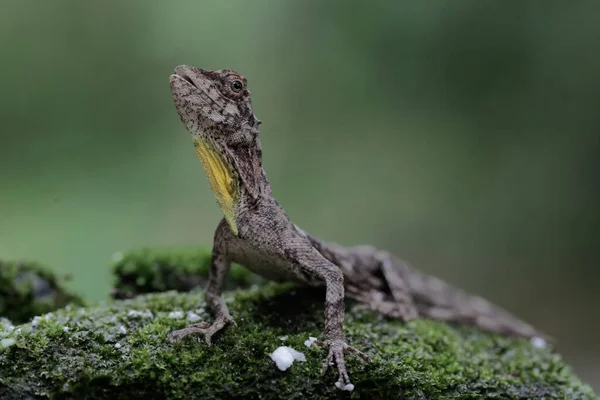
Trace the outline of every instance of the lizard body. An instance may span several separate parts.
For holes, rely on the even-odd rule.
[[[274,199],[262,165],[262,150],[259,139],[259,120],[254,116],[246,79],[233,70],[210,71],[188,66],[178,66],[170,79],[171,90],[176,108],[183,123],[191,135],[224,217],[215,231],[209,279],[205,292],[207,303],[215,317],[213,324],[203,322],[169,333],[169,339],[178,341],[192,334],[202,334],[209,345],[213,335],[234,321],[221,297],[221,291],[232,261],[236,262],[269,279],[279,281],[289,280],[312,286],[324,286],[326,293],[324,339],[322,343],[330,349],[322,372],[334,363],[338,371],[338,388],[351,383],[344,364],[344,352],[351,352],[366,360],[367,356],[346,343],[343,336],[344,296],[351,297],[360,303],[359,307],[373,310],[386,316],[407,320],[422,316],[450,322],[467,323],[488,331],[523,337],[547,337],[531,326],[479,297],[470,295],[439,280],[421,273],[390,253],[367,246],[346,248],[336,244],[329,244],[309,235],[292,223],[281,206]]]

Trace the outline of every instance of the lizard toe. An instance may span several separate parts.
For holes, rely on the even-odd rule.
[[[345,347],[345,351],[347,351],[357,356],[363,360],[365,362],[369,362],[371,361],[371,357],[367,354],[353,347],[346,344]]]
[[[345,365],[344,353],[349,352],[358,356],[365,361],[370,361],[370,357],[364,353],[351,346],[347,345],[343,340],[336,340],[334,341],[327,341],[325,342],[329,349],[328,355],[323,365],[322,374],[326,372],[329,366],[335,365],[337,367],[338,375],[338,379],[335,384],[336,387],[341,390],[346,390],[350,391],[354,389]]]
[[[189,336],[197,334],[202,334],[206,335],[206,333],[210,328],[210,324],[206,322],[201,322],[203,323],[192,324],[182,329],[170,332],[167,336],[168,340],[174,343],[177,343]]]

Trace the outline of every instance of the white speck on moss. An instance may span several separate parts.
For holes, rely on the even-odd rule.
[[[295,361],[305,362],[306,359],[303,353],[299,352],[292,348],[287,346],[282,346],[277,348],[274,352],[269,355],[271,359],[275,362],[276,366],[282,371],[287,370],[293,363]]]
[[[171,311],[173,312],[169,312],[168,317],[174,319],[180,319],[184,317],[184,313],[181,311]]]
[[[0,317],[0,332],[4,331],[5,332],[10,332],[15,329],[14,328],[14,327],[10,320],[7,319],[3,317]]]
[[[191,322],[193,322],[198,321],[202,319],[199,315],[193,312],[189,311],[187,314],[187,320]]]
[[[282,342],[286,340],[287,340],[288,337],[286,336],[282,336],[284,337],[280,337],[280,339]]]
[[[0,324],[0,336],[7,336],[15,329],[13,325],[4,325]]]
[[[309,337],[305,342],[304,340],[304,345],[309,348],[310,348],[312,344],[316,341],[317,341],[317,338],[313,337]]]
[[[126,315],[129,317],[151,318],[153,318],[153,313],[149,310],[143,311],[133,310],[129,310],[128,314]]]
[[[343,391],[353,391],[354,389],[354,385],[350,383],[345,385],[341,382],[337,381],[335,384],[336,388],[337,388]]]
[[[122,325],[120,325],[118,329],[118,333],[123,334],[123,335],[127,334],[127,329]]]
[[[49,321],[54,318],[54,314],[52,313],[47,313],[47,314],[40,316],[35,316],[32,321],[31,323],[33,327],[37,327],[39,325],[40,321]]]
[[[530,342],[534,348],[545,348],[547,347],[547,343],[546,342],[543,338],[535,336],[537,337],[531,337]]]
[[[62,329],[64,332],[68,332],[69,331],[69,327],[68,326],[64,326],[66,327],[62,327],[64,328]]]
[[[9,347],[15,344],[16,342],[17,341],[13,338],[6,338],[0,340],[0,347],[5,348]]]
[[[121,348],[121,344],[117,342],[115,345],[115,348],[120,349]]]

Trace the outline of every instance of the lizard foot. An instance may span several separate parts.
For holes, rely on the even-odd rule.
[[[211,344],[211,340],[213,335],[221,330],[230,323],[236,326],[235,322],[231,316],[217,318],[212,325],[207,322],[203,322],[189,325],[182,329],[170,332],[167,337],[171,342],[176,343],[191,335],[200,334],[204,336],[205,342],[209,345]]]
[[[322,369],[322,375],[326,373],[328,367],[335,364],[338,371],[338,379],[335,385],[338,389],[345,390],[353,390],[354,387],[351,382],[345,366],[344,356],[344,352],[349,352],[358,356],[366,362],[370,361],[369,356],[353,347],[348,345],[342,340],[332,340],[330,341],[325,341],[325,345],[329,347],[329,352]]]

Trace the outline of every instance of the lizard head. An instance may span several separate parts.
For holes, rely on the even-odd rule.
[[[229,69],[211,71],[184,65],[176,68],[175,73],[170,76],[170,86],[176,108],[184,125],[192,137],[198,155],[202,162],[217,200],[233,232],[237,234],[237,228],[235,224],[235,210],[243,185],[251,196],[257,198],[261,189],[258,178],[261,177],[261,151],[258,136],[258,127],[260,123],[253,112],[246,79],[238,73]]]
[[[195,67],[182,65],[176,68],[174,74],[170,76],[170,85],[175,105],[183,123],[193,137],[205,136],[212,136],[224,142],[241,142],[239,135],[240,130],[249,130],[261,123],[255,117],[252,110],[250,94],[247,88],[247,80],[237,72],[229,69],[225,69],[213,71],[200,69]]]

